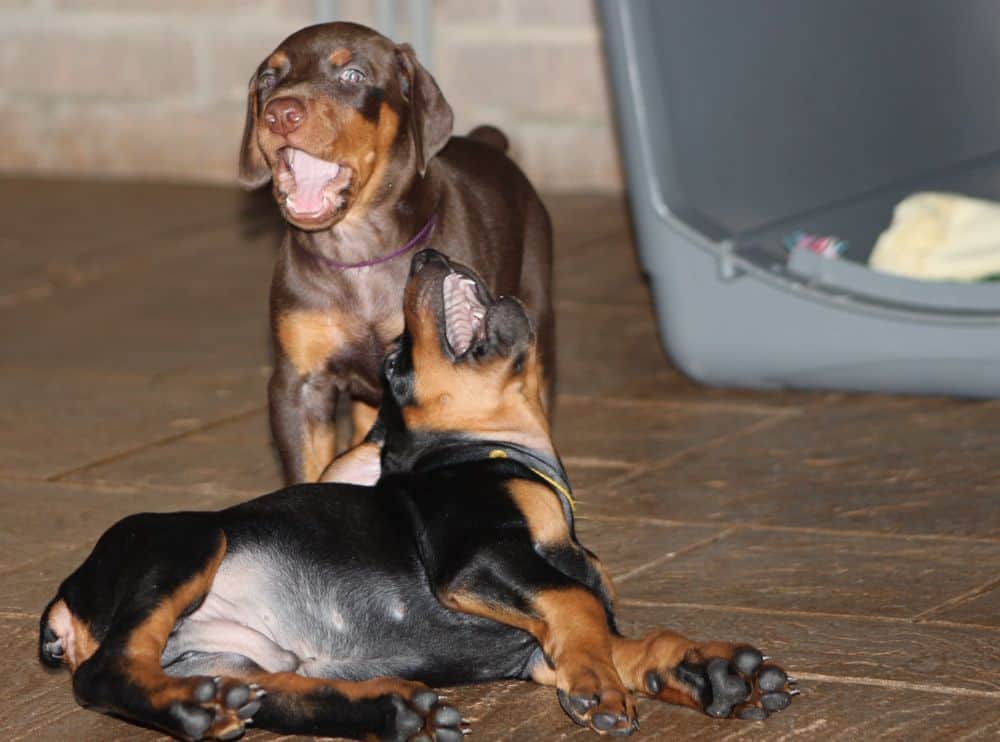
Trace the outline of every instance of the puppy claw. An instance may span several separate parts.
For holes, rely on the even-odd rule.
[[[217,736],[218,740],[228,741],[237,739],[245,733],[244,725],[240,724],[232,729],[222,733]]]
[[[783,710],[788,707],[792,699],[790,693],[780,692],[773,692],[762,695],[761,699],[761,703],[765,710],[769,712],[774,712]]]
[[[448,727],[458,725],[462,720],[459,712],[451,706],[441,706],[434,714],[434,722],[438,725]]]
[[[415,694],[411,700],[411,703],[415,708],[424,713],[428,713],[435,704],[439,702],[440,696],[432,690],[424,690]]]
[[[747,705],[736,712],[737,718],[748,721],[764,721],[768,716],[768,712],[763,708],[751,705]]]
[[[644,678],[644,683],[648,691],[652,694],[656,695],[662,690],[663,684],[662,678],[661,678],[656,670],[650,670],[645,673]]]

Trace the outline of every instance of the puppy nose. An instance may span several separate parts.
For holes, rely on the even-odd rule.
[[[431,249],[426,249],[417,253],[412,259],[411,264],[410,275],[413,276],[421,270],[428,264],[433,262],[443,265],[448,265],[447,260],[442,254],[435,250]]]
[[[264,118],[268,127],[274,134],[287,135],[298,129],[306,117],[306,113],[304,105],[293,97],[281,97],[270,101],[264,108]]]

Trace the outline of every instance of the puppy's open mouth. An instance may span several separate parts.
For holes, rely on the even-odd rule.
[[[345,166],[315,157],[301,150],[285,146],[278,153],[279,160],[276,181],[278,190],[284,197],[283,205],[289,217],[297,221],[310,222],[323,222],[346,204],[345,192],[351,183],[351,169]]]
[[[453,271],[444,278],[442,285],[446,342],[456,359],[465,355],[472,348],[485,340],[487,306],[489,301],[484,288],[475,279]]]

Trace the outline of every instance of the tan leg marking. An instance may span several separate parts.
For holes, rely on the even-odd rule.
[[[336,433],[334,421],[315,421],[307,418],[302,447],[305,482],[315,482],[320,481],[321,476],[334,458],[336,449]]]
[[[371,429],[374,424],[378,414],[378,409],[361,401],[352,401],[351,405],[351,413],[353,429],[351,445],[356,446],[360,444]]]
[[[607,710],[617,714],[625,710],[631,719],[635,716],[634,701],[624,686],[612,659],[612,643],[604,607],[592,593],[581,588],[562,589],[541,592],[534,600],[534,608],[542,616],[547,630],[540,642],[546,655],[554,661],[557,687],[572,695],[588,697],[600,695],[602,700],[592,711]]]
[[[50,627],[60,639],[63,647],[64,657],[64,662],[72,672],[98,649],[99,644],[93,637],[88,626],[75,616],[69,609],[64,600],[59,600],[52,607],[49,613],[48,623]]]
[[[276,322],[276,339],[282,351],[301,375],[305,376],[323,368],[336,349],[345,344],[347,338],[345,318],[335,311],[294,311],[280,315]]]
[[[695,643],[678,633],[667,630],[656,630],[639,639],[615,637],[611,640],[614,663],[627,687],[634,691],[669,703],[701,709],[701,704],[689,687],[676,679],[671,670],[683,661],[687,652],[695,647]],[[664,683],[662,691],[654,695],[647,690],[645,683],[645,673],[654,669],[659,671]]]
[[[603,605],[593,594],[583,588],[548,589],[537,594],[532,602],[532,613],[528,614],[507,606],[486,603],[471,594],[450,594],[444,601],[449,607],[519,628],[532,634],[554,666],[554,670],[540,664],[533,669],[532,677],[540,682],[554,685],[569,697],[583,699],[592,705],[582,709],[574,716],[578,723],[586,724],[599,714],[610,714],[614,717],[626,716],[627,721],[617,723],[616,727],[629,726],[636,717],[634,699],[624,685],[612,660],[611,638]]]
[[[241,680],[256,683],[269,692],[278,692],[296,695],[304,695],[327,689],[331,689],[349,700],[354,701],[378,698],[385,695],[397,694],[408,700],[415,694],[429,688],[425,684],[394,677],[379,677],[363,681],[349,681],[307,677],[290,672],[278,673],[250,673],[238,676]]]
[[[190,699],[193,684],[197,682],[197,678],[173,678],[162,671],[160,660],[165,646],[178,618],[186,608],[207,593],[226,552],[226,536],[220,532],[220,543],[216,553],[203,570],[188,580],[173,593],[165,596],[146,620],[132,632],[126,643],[124,672],[130,679],[148,692],[151,704],[157,708],[163,708],[178,700],[186,701]]]
[[[570,545],[569,529],[559,496],[547,486],[536,482],[525,480],[512,480],[508,485],[508,490],[515,503],[525,518],[533,543],[537,545],[547,546]]]

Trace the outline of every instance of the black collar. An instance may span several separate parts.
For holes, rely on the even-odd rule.
[[[568,520],[572,521],[575,505],[567,475],[559,458],[553,458],[514,443],[499,441],[464,440],[435,447],[432,451],[418,459],[411,470],[416,473],[422,473],[454,465],[480,461],[506,461],[521,466],[528,478],[544,483],[558,495],[564,506]]]

